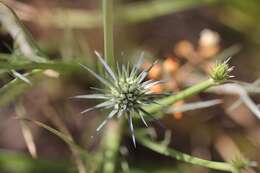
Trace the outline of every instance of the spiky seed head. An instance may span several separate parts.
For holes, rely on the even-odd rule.
[[[232,161],[231,159],[231,164],[233,165],[237,172],[241,172],[242,170],[246,170],[247,168],[257,166],[256,163],[257,162],[251,161],[247,159],[242,156],[236,156]]]
[[[210,74],[209,74],[212,79],[217,83],[221,83],[233,77],[235,77],[230,75],[230,72],[233,71],[234,67],[230,67],[228,64],[228,63],[230,59],[229,57],[228,59],[223,62],[216,62],[212,69],[211,70]]]
[[[90,72],[93,75],[104,85],[104,89],[100,89],[96,88],[95,90],[101,93],[93,94],[76,96],[75,98],[91,99],[101,99],[105,101],[91,108],[85,109],[82,113],[97,109],[112,109],[105,120],[101,123],[97,129],[98,131],[106,124],[108,120],[112,119],[114,116],[121,117],[122,115],[126,115],[128,119],[133,141],[134,145],[136,145],[135,143],[134,130],[132,122],[132,118],[134,115],[138,115],[146,126],[147,126],[143,116],[152,116],[142,108],[143,106],[151,103],[156,103],[156,99],[160,98],[163,94],[157,94],[151,93],[150,88],[163,82],[164,81],[156,81],[152,80],[144,81],[152,67],[156,64],[154,62],[149,68],[139,72],[140,67],[142,62],[142,57],[140,58],[138,63],[131,69],[130,69],[129,65],[125,66],[123,64],[120,68],[117,64],[117,72],[114,72],[100,55],[101,54],[96,53],[99,60],[102,63],[107,74],[106,76],[101,76],[97,74],[86,66],[81,64],[80,65]]]

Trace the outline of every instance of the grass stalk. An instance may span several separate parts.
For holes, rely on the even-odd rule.
[[[103,172],[106,173],[114,173],[115,171],[116,162],[121,140],[123,127],[122,128],[123,120],[119,122],[116,122],[116,120],[111,120],[113,121],[109,122],[108,127],[104,135],[103,143],[104,151],[104,159]],[[114,51],[114,42],[113,27],[114,27],[113,10],[114,0],[102,0],[103,20],[104,43],[104,56],[106,61],[113,70],[115,66]]]
[[[20,120],[19,121],[21,128],[24,139],[29,152],[34,159],[38,158],[37,157],[37,151],[35,143],[33,137],[31,129],[28,124],[27,122]],[[19,98],[18,100],[15,104],[15,110],[18,118],[23,119],[21,118],[26,118],[27,114],[26,116],[27,113],[23,105],[21,100]]]
[[[114,33],[113,29],[114,25],[113,18],[113,0],[102,0],[103,19],[103,24],[104,42],[104,51],[105,59],[110,66],[111,67],[113,68],[115,66],[114,53]]]

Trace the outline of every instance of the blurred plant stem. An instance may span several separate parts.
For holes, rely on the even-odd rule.
[[[113,10],[114,10],[113,6],[114,0],[103,0],[102,2],[103,20],[103,24],[104,42],[104,54],[106,62],[112,67],[112,70],[115,66],[114,49],[114,31],[113,26],[114,28],[113,15]]]
[[[27,114],[25,109],[23,105],[21,100],[19,98],[18,100],[15,104],[15,109],[17,116],[19,119],[20,124],[22,131],[23,136],[27,147],[29,151],[29,152],[33,158],[37,158],[37,153],[36,146],[34,142],[32,132],[29,126],[28,127],[28,123],[20,119],[25,118],[26,118],[26,114]]]
[[[206,160],[189,155],[173,149],[169,148],[166,146],[162,144],[154,142],[146,137],[144,134],[139,131],[139,133],[137,133],[137,139],[141,144],[150,149],[154,151],[163,155],[172,157],[176,159],[177,160],[182,161],[193,164],[217,170],[230,172],[234,173],[238,173],[240,172],[232,163],[220,162]]]
[[[75,73],[79,72],[83,72],[78,63],[73,61],[69,62],[51,61],[39,63],[27,61],[26,60],[24,56],[15,56],[13,59],[12,55],[6,54],[0,54],[0,59],[1,63],[0,64],[0,68],[3,70],[28,70],[39,69],[43,70],[48,69],[57,70],[58,72],[71,73],[75,72]]]
[[[69,130],[66,126],[66,125],[61,119],[57,112],[54,110],[52,106],[48,105],[46,105],[42,110],[43,114],[56,126],[58,130],[68,137],[71,141],[72,143],[76,143],[72,135]],[[84,163],[84,162],[80,155],[80,151],[76,150],[78,149],[72,146],[74,145],[67,145],[69,146],[74,159],[75,159],[74,161],[78,169],[78,172],[81,173],[87,173],[86,166]]]
[[[107,130],[105,134],[103,143],[104,151],[104,159],[103,172],[106,173],[111,173],[115,172],[115,169],[117,160],[117,156],[119,152],[120,143],[122,138],[123,130],[124,119],[117,120],[119,121],[114,120],[109,123],[108,124]]]
[[[36,125],[48,131],[62,140],[68,145],[72,152],[74,157],[74,154],[76,154],[81,163],[80,164],[77,158],[73,158],[77,160],[74,160],[78,167],[78,171],[79,173],[83,173],[86,172],[85,169],[85,164],[83,163],[88,163],[89,168],[92,167],[93,167],[93,162],[94,162],[96,158],[90,155],[86,150],[82,148],[77,144],[76,144],[74,140],[71,136],[64,133],[53,128],[49,126],[48,125],[36,120],[25,118],[24,118],[21,120],[31,122]],[[82,162],[85,161],[87,162]]]
[[[103,161],[104,165],[103,166],[103,170],[101,170],[105,173],[114,173],[115,171],[116,163],[122,136],[123,124],[123,119],[118,122],[117,120],[112,120],[108,123],[107,128],[105,132],[102,145],[103,147],[103,155],[104,153]],[[114,37],[113,31],[114,33],[113,26],[114,28],[113,12],[114,0],[102,0],[103,20],[104,45],[104,56],[106,61],[111,68],[114,69],[115,65],[114,50]],[[103,73],[103,69],[101,66],[102,71]]]

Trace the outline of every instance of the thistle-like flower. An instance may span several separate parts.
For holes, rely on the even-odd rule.
[[[231,58],[229,58],[223,62],[217,62],[213,67],[209,75],[210,75],[211,79],[212,79],[217,83],[221,83],[233,77],[235,77],[230,75],[230,72],[233,71],[234,67],[232,66],[231,68],[228,64],[228,63]]]
[[[152,116],[142,108],[148,104],[155,103],[158,98],[163,95],[150,92],[150,88],[163,82],[163,81],[145,80],[149,72],[155,64],[155,61],[148,69],[138,72],[142,62],[143,56],[141,56],[137,64],[130,70],[130,65],[122,65],[121,69],[117,63],[117,72],[113,71],[101,56],[99,53],[95,52],[99,60],[104,67],[105,71],[107,75],[102,77],[81,63],[80,65],[88,71],[100,81],[105,87],[101,89],[99,88],[91,88],[99,92],[98,94],[94,94],[84,95],[75,96],[74,98],[90,99],[100,99],[105,101],[91,108],[88,108],[80,113],[85,113],[92,110],[99,109],[112,109],[112,111],[108,114],[106,119],[99,125],[96,131],[100,131],[101,128],[111,119],[116,116],[119,118],[124,115],[127,116],[134,146],[136,146],[133,123],[132,118],[136,115],[140,117],[145,126],[148,126],[143,116]]]

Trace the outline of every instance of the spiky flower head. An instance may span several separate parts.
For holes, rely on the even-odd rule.
[[[143,123],[147,126],[147,124],[143,116],[152,116],[142,108],[144,106],[151,103],[156,103],[156,99],[162,95],[160,94],[155,94],[150,91],[150,88],[163,82],[163,81],[145,80],[149,72],[152,68],[156,62],[155,62],[148,68],[140,72],[139,71],[142,62],[143,56],[141,56],[137,64],[131,69],[130,68],[129,62],[127,66],[123,65],[120,67],[117,63],[117,72],[114,72],[100,55],[99,53],[95,52],[99,60],[104,67],[105,71],[108,75],[101,76],[96,73],[85,65],[79,64],[88,71],[100,81],[105,87],[101,89],[99,88],[92,88],[100,93],[95,94],[83,95],[75,96],[75,98],[90,99],[100,99],[105,101],[95,106],[82,111],[82,113],[97,109],[111,109],[111,112],[108,114],[106,119],[100,124],[96,130],[99,131],[108,121],[114,117],[118,117],[119,118],[124,115],[127,116],[134,145],[135,147],[136,145],[134,133],[134,129],[132,121],[133,115],[139,115]]]
[[[216,62],[212,68],[210,74],[209,74],[212,79],[217,83],[221,83],[233,77],[235,77],[230,75],[230,72],[233,71],[234,67],[230,67],[228,64],[228,63],[231,58],[229,58],[223,62]]]
[[[231,163],[235,170],[234,171],[238,172],[242,172],[250,168],[251,167],[256,167],[257,165],[258,164],[254,161],[251,161],[245,158],[241,155],[236,156],[233,160],[232,159],[230,163]]]

